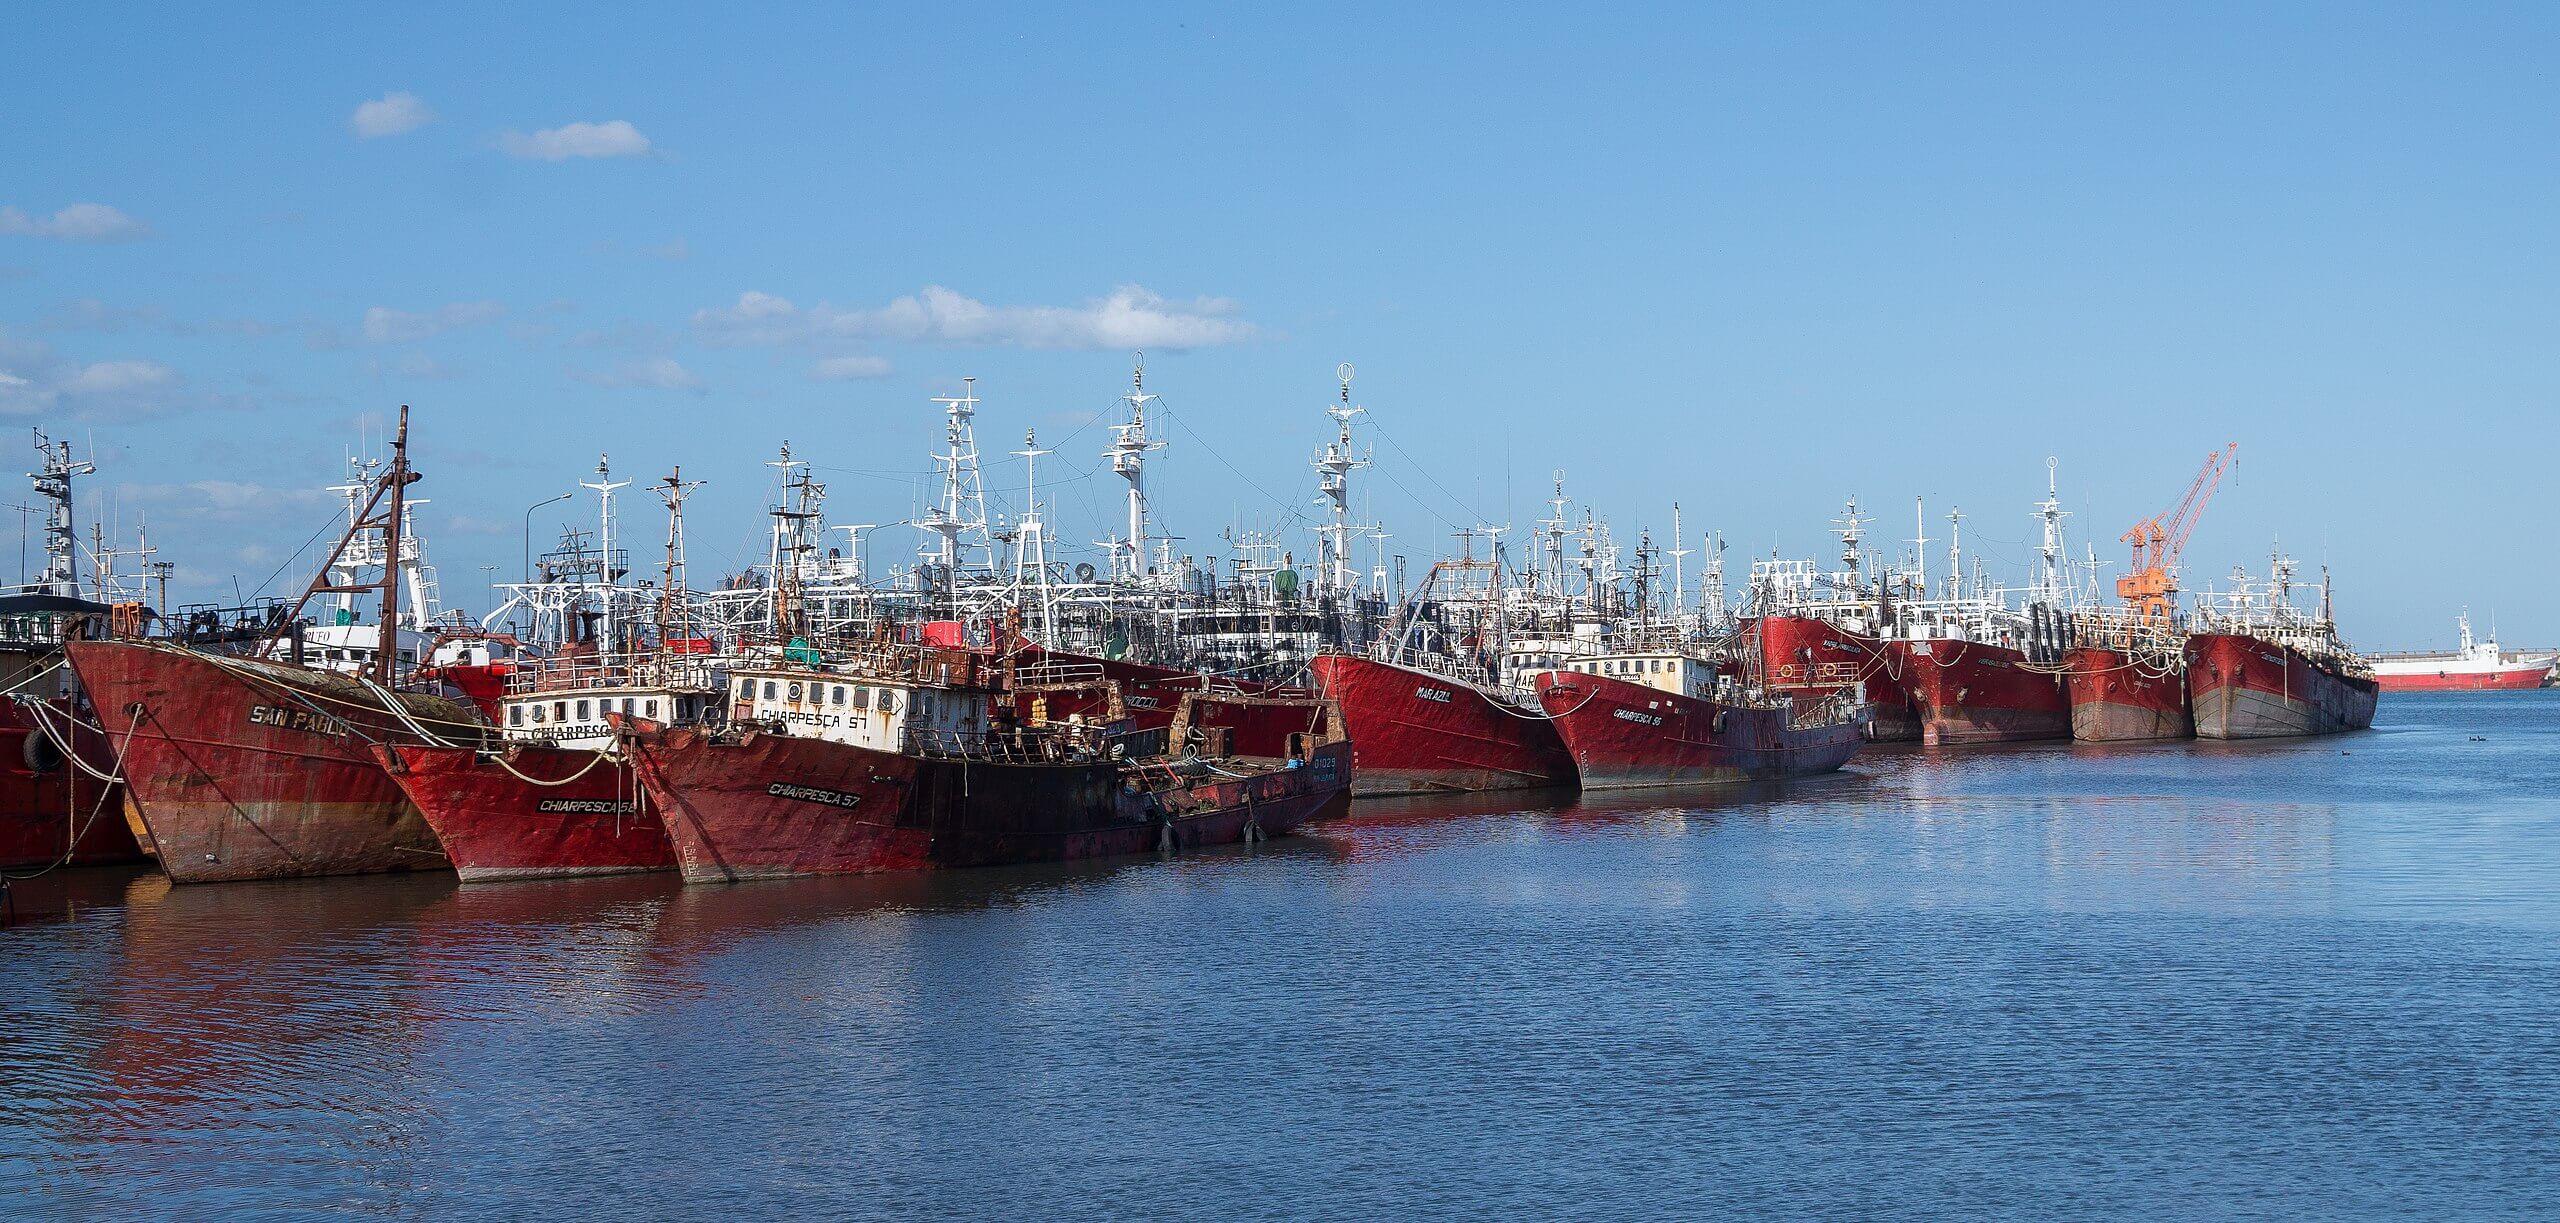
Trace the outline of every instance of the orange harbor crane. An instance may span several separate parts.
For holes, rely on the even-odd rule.
[[[2130,571],[2116,581],[2117,592],[2144,625],[2167,626],[2173,616],[2178,585],[2176,569],[2183,548],[2224,475],[2236,464],[2236,441],[2217,452],[2211,452],[2176,508],[2144,519],[2119,537],[2133,549]]]

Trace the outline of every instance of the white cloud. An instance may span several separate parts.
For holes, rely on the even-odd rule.
[[[630,388],[644,388],[698,392],[705,390],[705,382],[671,357],[657,356],[627,362],[609,371],[581,373],[577,377],[599,386]]]
[[[0,417],[20,417],[37,415],[51,408],[57,397],[51,389],[38,384],[35,380],[5,369],[0,369]]]
[[[0,207],[0,233],[70,241],[117,241],[146,237],[150,231],[146,224],[111,206],[94,203],[74,203],[61,209],[48,218],[33,216],[14,206]]]
[[[261,523],[290,520],[306,513],[308,507],[329,498],[331,494],[316,488],[278,488],[254,483],[214,479],[165,484],[127,483],[116,486],[117,500],[147,508],[164,507],[182,522]]]
[[[891,363],[883,357],[856,355],[821,359],[811,367],[811,377],[821,380],[853,380],[885,377],[892,372]]]
[[[173,409],[215,410],[237,402],[190,392],[177,372],[163,363],[144,359],[118,359],[84,363],[64,358],[44,343],[17,339],[0,329],[0,417],[23,417],[65,412],[87,418],[142,416]]]
[[[178,381],[175,371],[156,361],[129,359],[93,363],[82,367],[65,380],[60,389],[71,394],[95,396],[118,396],[168,387]]]
[[[1176,303],[1140,286],[1127,285],[1077,306],[993,306],[937,285],[872,310],[845,310],[822,303],[803,311],[787,299],[756,291],[744,292],[733,307],[697,310],[692,323],[709,340],[733,344],[784,344],[819,338],[881,338],[954,344],[1060,349],[1157,348],[1184,349],[1242,342],[1258,333],[1253,324],[1233,317],[1237,305],[1230,299],[1204,297]]]
[[[492,322],[504,313],[504,308],[496,302],[452,303],[429,312],[411,312],[382,307],[371,308],[365,314],[361,329],[365,342],[378,345],[409,343],[458,329]]]
[[[433,121],[435,114],[416,94],[395,90],[378,99],[364,102],[357,107],[347,122],[351,131],[361,138],[370,139],[403,134],[418,129]]]
[[[651,141],[626,120],[613,120],[604,123],[574,122],[556,128],[540,130],[529,135],[510,131],[501,136],[500,145],[510,155],[523,159],[558,161],[576,158],[616,158],[648,155],[652,150]]]

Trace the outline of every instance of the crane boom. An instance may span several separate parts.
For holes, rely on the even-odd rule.
[[[2173,617],[2178,586],[2176,568],[2183,549],[2225,474],[2236,464],[2236,442],[2209,454],[2180,502],[2173,509],[2144,519],[2119,537],[2133,549],[2130,571],[2116,582],[2118,594],[2143,622],[2165,625]]]

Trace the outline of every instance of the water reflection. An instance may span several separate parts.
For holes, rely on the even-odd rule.
[[[776,1188],[741,1213],[1189,1213],[1294,1176],[1308,1213],[1400,1214],[1378,1187],[1429,1178],[1529,1214],[1602,1171],[1692,1200],[1776,1201],[1847,1159],[1944,1208],[1974,1203],[1930,1191],[2027,1168],[2132,1214],[2163,1167],[2212,1166],[2314,1214],[2359,1202],[2288,1197],[2335,1182],[2228,1163],[2287,1133],[2407,1184],[2469,1158],[2475,1180],[2536,1166],[2535,1092],[2549,1096],[2560,817],[2547,797],[2560,748],[2560,703],[2538,713],[2395,711],[2384,731],[2329,743],[1875,750],[1841,776],[1753,788],[1381,799],[1291,839],[1171,858],[686,888],[669,875],[473,886],[425,875],[175,888],[135,871],[65,871],[20,893],[23,921],[0,939],[0,1206],[20,1186],[53,1193],[27,1214],[216,1216],[311,1208],[407,1214],[658,1213],[729,1187],[743,1158]]]

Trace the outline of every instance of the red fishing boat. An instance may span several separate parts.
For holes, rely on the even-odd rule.
[[[70,443],[51,441],[39,430],[33,437],[44,467],[31,476],[35,494],[48,504],[43,574],[0,599],[0,687],[11,699],[0,703],[0,870],[131,862],[144,856],[123,809],[122,788],[112,781],[116,765],[113,749],[87,715],[87,701],[61,647],[67,639],[104,636],[113,620],[139,629],[144,613],[139,604],[114,605],[80,597],[79,550],[74,512],[74,480],[95,472],[93,463],[73,460]]]
[[[103,633],[112,614],[139,619],[139,607],[118,608],[57,594],[23,594],[0,597],[0,685],[12,698],[0,703],[0,871],[60,865],[95,865],[135,861],[144,856],[124,815],[121,787],[112,782],[116,765],[114,747],[85,715],[85,701],[61,649],[66,636]]]
[[[2120,640],[2112,644],[2083,644],[2065,652],[2064,661],[2073,738],[2086,742],[2136,741],[2193,737],[2194,729],[2186,686],[2186,660],[2181,639],[2146,645]]]
[[[1541,672],[1531,677],[1544,708],[1571,753],[1584,790],[1777,779],[1836,771],[1864,744],[1858,704],[1846,693],[1818,703],[1749,695],[1713,662],[1678,652],[1607,655],[1576,661],[1571,670]]]
[[[1912,742],[1921,739],[1921,725],[1902,681],[1903,661],[1867,635],[1809,615],[1769,614],[1751,621],[1751,635],[1760,655],[1767,691],[1788,696],[1809,707],[1823,704],[1839,693],[1855,694],[1871,711],[1863,732],[1873,742]]]
[[[2375,713],[2380,689],[2368,663],[2345,645],[2332,618],[2328,583],[2324,575],[2319,612],[2311,614],[2293,605],[2293,562],[2280,555],[2275,558],[2272,584],[2261,590],[2242,580],[2220,606],[2203,612],[2204,630],[2189,638],[2186,648],[2188,689],[2199,738],[2242,739],[2330,734],[2369,728]]]
[[[660,813],[687,881],[700,882],[1088,858],[1275,836],[1347,804],[1352,760],[1332,706],[1307,698],[1237,698],[1267,709],[1291,708],[1310,730],[1288,734],[1283,757],[1165,757],[1147,749],[1189,739],[1203,697],[1188,694],[1163,732],[1134,732],[1126,719],[1023,725],[983,658],[958,650],[873,645],[835,669],[805,666],[739,670],[728,731],[691,727],[625,731],[639,778]]]
[[[2494,629],[2487,640],[2476,640],[2466,612],[2458,618],[2459,645],[2454,653],[2412,653],[2375,655],[2370,661],[2382,691],[2503,691],[2532,690],[2546,685],[2554,670],[2554,657],[2548,654],[2510,656],[2499,646]]]
[[[132,810],[172,881],[195,882],[444,868],[447,860],[429,827],[372,753],[379,744],[484,741],[490,728],[468,704],[393,687],[426,644],[424,634],[401,626],[399,596],[405,581],[415,584],[416,540],[405,532],[405,488],[417,478],[407,463],[405,405],[389,465],[361,501],[351,495],[349,527],[299,602],[278,613],[254,657],[230,656],[165,640],[72,641],[66,649],[109,740],[116,743]],[[315,629],[300,618],[312,598],[326,592],[343,599],[336,624]],[[367,590],[381,593],[381,619],[374,627],[353,624],[352,596]],[[378,568],[379,580],[360,584],[354,571]]]
[[[1544,714],[1522,708],[1488,686],[1409,666],[1346,654],[1319,654],[1309,665],[1320,693],[1340,706],[1351,737],[1358,769],[1356,793],[1369,795],[1514,789],[1572,785],[1577,778],[1572,757]]]
[[[2058,665],[2036,663],[2025,649],[1951,636],[1887,642],[1887,647],[1899,662],[1898,676],[1919,726],[1921,742],[1932,746],[2068,738],[2071,734],[2070,706]]]
[[[2369,728],[2375,713],[2379,689],[2373,678],[2341,659],[2310,654],[2290,644],[2242,633],[2200,633],[2190,640],[2188,680],[2198,736],[2217,740],[2328,734]]]
[[[2127,572],[2115,581],[2121,609],[2087,609],[2072,618],[2073,648],[2064,655],[2074,737],[2083,741],[2133,741],[2192,737],[2196,731],[2187,683],[2186,621],[2178,606],[2179,558],[2204,509],[2236,455],[2235,444],[2209,455],[2178,506],[2140,521],[2120,537],[2133,548]]]
[[[376,759],[421,815],[464,883],[674,870],[675,857],[662,822],[646,804],[628,764],[597,750],[514,744],[497,750],[396,743],[373,748]]]
[[[251,659],[221,657],[158,641],[75,641],[68,649],[110,741],[120,744],[125,784],[136,815],[171,879],[179,883],[442,868],[448,864],[434,833],[372,754],[374,744],[424,741],[415,726],[435,726],[442,733],[468,735],[479,722],[468,707],[437,697],[392,691],[356,677]]]
[[[33,700],[0,705],[0,871],[59,865],[80,866],[133,862],[144,857],[123,812],[121,788],[108,780],[115,765],[112,745],[93,728],[82,724],[62,702]]]

